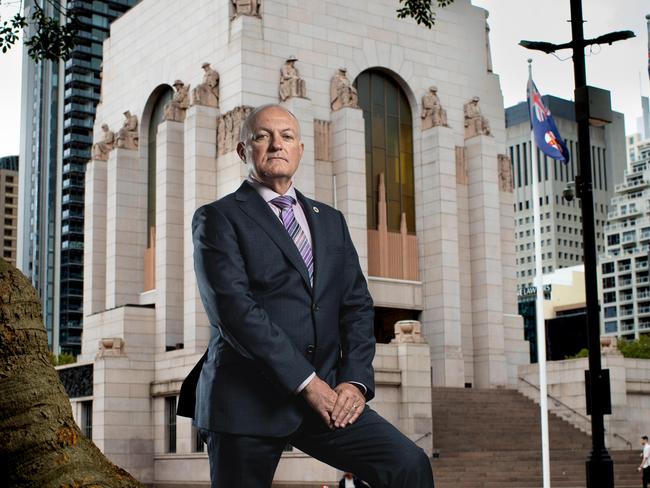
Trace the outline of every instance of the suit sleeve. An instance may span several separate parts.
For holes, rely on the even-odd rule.
[[[209,204],[196,210],[192,224],[195,272],[202,301],[211,324],[219,327],[220,331],[231,345],[243,350],[260,365],[261,371],[283,387],[289,392],[293,393],[305,379],[314,372],[313,367],[297,349],[283,330],[271,321],[265,310],[260,307],[254,299],[251,292],[243,258],[238,243],[236,233],[230,221],[217,209]]]
[[[374,372],[372,363],[375,353],[374,322],[374,313],[373,302],[368,290],[367,283],[361,269],[358,256],[352,241],[343,216],[339,211],[344,238],[345,248],[345,265],[343,271],[343,288],[339,313],[339,325],[341,340],[342,355],[337,382],[353,382],[360,383],[366,387],[366,398],[370,401],[374,396]]]

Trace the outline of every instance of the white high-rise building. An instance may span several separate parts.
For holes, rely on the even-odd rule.
[[[573,102],[552,96],[543,96],[544,102],[551,112],[570,152],[570,162],[566,164],[548,157],[537,150],[541,215],[542,267],[544,275],[558,269],[583,264],[582,223],[580,201],[577,197],[569,201],[563,197],[563,190],[575,180],[579,164],[577,127]],[[506,142],[512,165],[514,200],[517,283],[520,294],[533,285],[535,270],[532,191],[533,175],[531,160],[530,121],[526,101],[506,109]],[[604,251],[604,229],[607,219],[608,205],[616,185],[623,180],[623,173],[626,166],[624,119],[622,113],[612,112],[613,123],[599,126],[591,125],[590,130],[594,206],[597,248],[599,254]]]
[[[650,333],[650,276],[648,271],[650,250],[650,139],[630,138],[635,147],[627,152],[633,156],[629,169],[625,171],[625,181],[615,186],[616,194],[611,201],[608,223],[606,227],[606,254],[601,257],[600,261],[602,276],[602,320],[604,333],[630,339],[638,338],[640,333]]]

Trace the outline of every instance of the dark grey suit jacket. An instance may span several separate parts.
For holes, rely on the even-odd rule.
[[[372,365],[375,349],[373,326],[373,304],[343,215],[335,209],[297,194],[308,221],[312,238],[314,258],[314,283],[311,287],[307,269],[295,245],[280,221],[252,186],[244,182],[236,192],[197,210],[192,223],[195,269],[199,291],[214,333],[205,355],[182,385],[178,415],[191,416],[198,427],[241,435],[286,436],[298,428],[307,407],[295,390],[313,372],[333,387],[342,382],[353,381],[367,386],[367,399],[374,397],[374,375]]]

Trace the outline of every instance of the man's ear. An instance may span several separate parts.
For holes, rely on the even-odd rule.
[[[244,143],[242,142],[238,142],[236,150],[238,155],[244,164],[246,164],[246,147]]]

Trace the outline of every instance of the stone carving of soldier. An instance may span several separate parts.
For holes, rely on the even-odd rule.
[[[231,0],[234,8],[234,16],[236,17],[241,15],[256,16],[259,14],[259,6],[260,0]]]
[[[117,148],[133,149],[137,149],[139,141],[138,130],[138,120],[136,115],[132,114],[128,110],[124,112],[125,120],[117,135]]]
[[[446,111],[443,109],[437,94],[437,87],[432,86],[422,99],[422,110],[421,114],[422,124],[422,130],[434,127],[441,126],[448,127]]]
[[[486,135],[491,135],[491,132],[488,120],[483,116],[478,105],[479,100],[480,100],[478,96],[474,96],[471,100],[464,105],[465,131],[465,137],[468,138],[481,134]]]
[[[176,90],[171,100],[164,106],[164,119],[170,121],[175,121],[180,122],[184,121],[186,110],[189,106],[189,85],[186,86],[181,80],[176,80],[173,85],[174,89]]]
[[[104,122],[101,127],[103,133],[101,141],[93,144],[92,151],[92,158],[95,160],[101,160],[105,161],[108,159],[109,153],[113,148],[115,144],[115,133],[109,130],[109,126]]]
[[[352,84],[346,75],[347,69],[343,67],[338,69],[338,73],[332,78],[330,89],[331,107],[332,111],[336,111],[344,107],[349,107],[358,108],[358,96],[356,88]]]
[[[305,81],[301,78],[298,70],[295,66],[295,64],[298,59],[294,56],[290,56],[282,66],[279,91],[281,101],[286,101],[287,99],[295,97],[306,98],[306,86]]]
[[[204,72],[202,83],[195,87],[192,92],[192,104],[205,106],[218,107],[219,103],[219,74],[211,67],[210,63],[206,62],[201,65]]]

